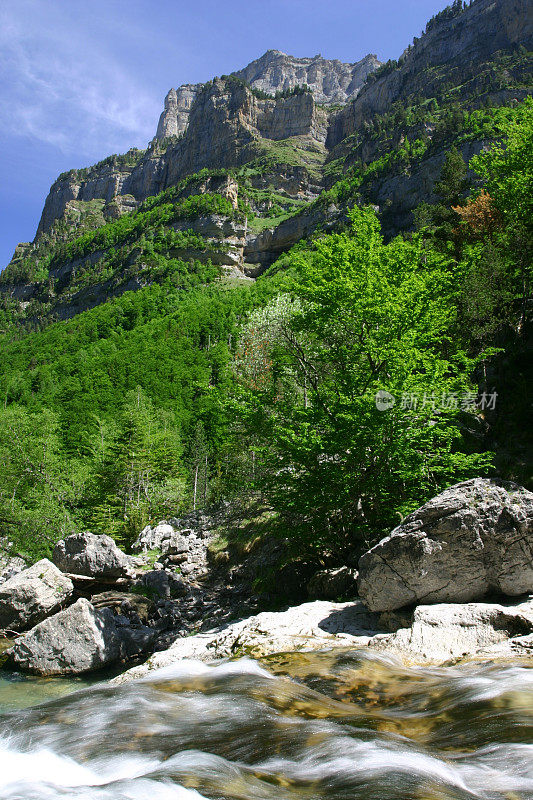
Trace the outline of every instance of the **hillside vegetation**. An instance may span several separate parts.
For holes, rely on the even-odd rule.
[[[158,193],[119,211],[97,200],[70,204],[68,213],[31,245],[23,245],[0,277],[0,533],[16,552],[31,558],[49,554],[54,542],[71,532],[86,529],[110,534],[127,546],[148,522],[226,501],[269,508],[270,529],[288,539],[294,554],[357,554],[440,489],[464,477],[496,473],[532,486],[530,432],[526,423],[531,411],[531,241],[533,157],[533,101],[503,98],[480,105],[478,95],[447,83],[437,97],[396,102],[328,150],[305,136],[264,142],[246,164],[194,172]],[[526,52],[495,56],[493,67],[508,88],[527,89]],[[431,191],[418,191],[412,209],[382,200],[425,170],[431,165]],[[124,160],[110,158],[102,168],[135,168],[145,151],[137,151]],[[400,68],[391,62],[367,78],[368,87]],[[247,254],[260,258],[271,245],[267,261],[244,264]],[[307,98],[307,88],[280,99]],[[441,23],[460,13],[456,4]]]

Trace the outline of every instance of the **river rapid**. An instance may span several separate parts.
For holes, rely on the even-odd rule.
[[[515,800],[533,798],[533,670],[522,664],[484,665],[474,664],[440,668],[406,668],[391,659],[361,649],[271,656],[257,662],[245,658],[211,667],[187,660],[149,674],[144,680],[118,685],[103,683],[71,691],[77,684],[11,679],[1,695],[0,799],[5,800],[191,800],[205,797],[214,800],[422,800]]]

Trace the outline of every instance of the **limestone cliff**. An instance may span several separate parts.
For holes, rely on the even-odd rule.
[[[327,115],[315,102],[311,94],[306,93],[276,100],[260,100],[245,86],[228,79],[215,79],[203,88],[192,107],[187,130],[183,137],[165,156],[167,167],[164,181],[166,185],[171,185],[184,175],[193,173],[203,168],[240,166],[256,156],[260,139],[275,140],[306,136],[317,142],[324,143],[327,133]]]
[[[214,80],[200,87],[191,108],[185,133],[165,149],[160,149],[157,140],[145,151],[131,151],[123,157],[113,157],[85,170],[73,170],[60,176],[52,186],[44,207],[36,238],[49,231],[56,220],[64,217],[69,204],[72,200],[88,202],[100,197],[116,211],[118,198],[127,196],[133,205],[175,183],[181,178],[205,168],[235,167],[261,154],[261,140],[282,140],[294,137],[308,137],[310,141],[323,145],[327,135],[327,114],[315,101],[310,92],[277,99],[258,99],[242,82],[227,78]],[[174,107],[176,93],[171,90],[167,98],[168,107]],[[170,126],[169,119],[162,126]],[[171,127],[164,128],[170,134]]]
[[[297,86],[308,85],[317,103],[328,105],[343,104],[356,95],[365,82],[367,75],[379,67],[380,63],[376,55],[368,54],[360,61],[353,63],[344,63],[338,60],[325,59],[320,54],[310,58],[296,58],[276,50],[269,50],[260,58],[252,62],[248,66],[234,74],[254,88],[273,95],[277,92],[289,90]]]
[[[405,50],[399,61],[380,66],[374,55],[352,65],[319,57],[298,59],[273,50],[232,75],[169,90],[156,135],[145,151],[134,149],[122,156],[112,156],[89,168],[63,173],[51,187],[34,242],[17,249],[0,291],[24,302],[41,296],[47,272],[57,298],[78,273],[88,275],[82,289],[56,308],[59,316],[67,316],[107,295],[142,285],[133,267],[137,257],[129,243],[122,262],[113,266],[113,278],[93,292],[91,269],[106,258],[104,251],[93,251],[81,260],[58,257],[57,252],[85,232],[139,208],[142,202],[168,188],[179,199],[182,180],[206,168],[223,173],[222,183],[230,180],[233,208],[239,199],[239,213],[229,217],[205,214],[175,224],[174,229],[191,229],[210,245],[179,245],[173,258],[209,260],[250,275],[259,273],[299,239],[308,237],[318,228],[328,230],[345,222],[347,205],[356,201],[377,206],[387,237],[412,225],[412,210],[421,202],[434,202],[433,188],[448,149],[456,143],[466,161],[488,143],[479,131],[473,136],[467,131],[462,114],[474,108],[518,101],[531,91],[531,48],[533,40],[531,0],[475,0],[468,7],[456,2],[430,21],[424,35]],[[338,202],[338,194],[318,196],[339,181],[349,185],[354,172],[362,177],[356,191]],[[214,193],[230,198],[222,184],[188,185],[188,193]],[[149,269],[141,264],[142,280],[151,281]],[[421,154],[413,154],[413,142]],[[348,101],[340,110],[334,105]]]
[[[484,62],[492,59],[496,52],[512,50],[521,46],[531,50],[533,46],[533,17],[531,0],[476,0],[453,17],[442,19],[404,51],[397,64],[388,69],[375,80],[367,83],[356,99],[339,112],[331,125],[328,138],[328,146],[333,147],[358,128],[372,115],[384,112],[395,102],[417,97],[438,97],[444,87],[452,85],[460,87],[471,81],[475,84],[464,89],[471,96],[482,91],[480,76]]]
[[[253,88],[270,95],[293,89],[297,86],[308,86],[316,102],[325,105],[343,104],[355,97],[365,82],[367,75],[379,67],[380,63],[375,55],[369,54],[356,63],[344,63],[338,60],[330,60],[318,55],[312,58],[297,58],[275,50],[269,50],[260,58],[253,61],[243,69],[232,73]],[[185,132],[192,106],[203,85],[199,84],[185,84],[176,89],[171,89],[165,99],[164,108],[159,121],[156,135],[157,139],[180,135]]]
[[[186,130],[190,112],[193,103],[198,93],[202,87],[202,84],[187,84],[179,87],[177,90],[173,88],[169,91],[165,99],[164,108],[159,121],[156,134],[156,139],[164,139],[171,136],[179,136]]]

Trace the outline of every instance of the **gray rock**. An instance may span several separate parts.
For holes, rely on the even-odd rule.
[[[53,551],[53,562],[64,572],[98,578],[111,578],[128,577],[131,573],[131,562],[127,555],[121,551],[111,537],[104,535],[96,535],[89,532],[74,534],[58,542]]]
[[[375,114],[384,114],[393,103],[406,100],[409,95],[419,93],[426,97],[436,96],[443,83],[449,79],[450,73],[444,67],[460,67],[463,80],[474,78],[481,64],[496,51],[510,49],[522,44],[529,50],[533,36],[530,4],[528,0],[476,0],[462,13],[453,19],[445,20],[436,25],[425,35],[415,40],[414,45],[403,53],[398,68],[386,72],[375,81],[366,84],[352,103],[348,103],[335,117],[328,143],[331,148],[359,128]]]
[[[516,605],[479,603],[420,606],[415,610],[409,626],[391,634],[383,633],[378,615],[369,613],[361,601],[342,603],[318,601],[293,607],[281,612],[265,612],[203,633],[176,639],[168,649],[156,653],[144,664],[136,666],[114,679],[111,683],[122,683],[144,677],[154,670],[168,667],[184,659],[195,659],[208,662],[244,655],[258,657],[288,651],[370,647],[409,664],[442,664],[463,658],[491,661],[503,658],[531,657],[533,653],[533,597]]]
[[[449,602],[465,602],[483,598],[489,591],[514,596],[533,591],[533,494],[514,484],[477,478],[452,486],[407,517],[403,523],[362,557],[359,563],[359,595],[372,611],[389,611],[411,604]]]
[[[0,628],[19,631],[29,628],[55,612],[70,598],[74,589],[72,582],[65,576],[47,559],[43,559],[4,582],[0,587]]]
[[[26,562],[21,557],[15,556],[10,556],[7,554],[0,554],[0,584],[5,582],[11,578],[17,575],[27,567]]]
[[[399,630],[391,635],[377,635],[368,645],[374,649],[398,656],[407,661],[442,663],[451,660],[465,657],[503,654],[508,650],[509,656],[514,648],[516,653],[520,647],[527,653],[527,643],[533,630],[533,597],[517,606],[482,603],[422,605],[415,609],[411,626]],[[521,641],[515,646],[509,644],[517,638]],[[521,637],[526,637],[524,644]]]
[[[156,653],[145,664],[133,668],[113,681],[119,683],[144,676],[154,669],[170,665],[183,659],[197,659],[203,661],[211,661],[243,654],[258,657],[270,654],[295,650],[311,650],[334,647],[364,647],[378,631],[376,615],[369,613],[360,601],[345,604],[319,601],[289,608],[282,612],[264,612],[244,620],[229,624],[225,627],[177,640],[168,650]]]
[[[154,526],[146,526],[142,531],[133,545],[132,548],[134,552],[142,552],[146,553],[147,551],[161,549],[164,541],[170,539],[174,531],[173,525],[163,521]]]
[[[8,653],[9,662],[20,669],[43,675],[79,674],[99,669],[114,663],[125,661],[148,650],[155,639],[155,631],[147,626],[133,627],[125,617],[115,616],[109,608],[95,609],[89,601],[82,598],[73,605],[42,622],[17,640]]]
[[[277,92],[306,84],[310,88],[316,102],[324,104],[333,104],[344,103],[349,99],[355,97],[363,84],[367,75],[378,67],[380,63],[374,55],[369,54],[359,62],[347,64],[336,60],[329,60],[318,55],[312,58],[297,58],[275,50],[269,50],[261,57],[234,74],[255,88],[273,96]],[[157,139],[183,134],[187,128],[192,106],[199,92],[203,88],[202,84],[187,84],[170,90],[166,96],[156,135]]]
[[[149,594],[155,597],[161,597],[166,598],[170,597],[170,591],[168,574],[162,569],[147,571],[134,586],[134,588],[148,590]]]
[[[147,589],[152,596],[164,598],[181,597],[187,593],[187,587],[185,582],[177,575],[167,572],[162,569],[157,570],[152,570],[145,573],[136,584],[136,588]]]
[[[515,661],[518,658],[524,658],[529,661],[533,656],[533,634],[528,635],[513,637],[484,648],[475,654],[476,660],[487,660],[494,661],[511,660]]]
[[[164,108],[159,121],[156,134],[156,139],[163,139],[172,136],[179,136],[184,132],[187,126],[190,110],[198,92],[201,88],[201,84],[189,84],[180,86],[177,90],[173,88],[169,91],[165,99]]]
[[[162,550],[164,554],[169,556],[183,554],[188,552],[190,546],[185,534],[192,532],[190,531],[173,531],[170,537],[162,542]]]
[[[357,571],[353,570],[346,566],[336,569],[322,570],[314,574],[310,580],[307,586],[309,597],[313,599],[330,599],[334,600],[348,595],[355,596],[357,593]]]
[[[341,104],[356,96],[368,74],[378,68],[380,63],[375,55],[369,54],[357,63],[343,63],[337,60],[327,60],[319,54],[311,58],[297,58],[276,50],[268,50],[265,54],[235,74],[255,88],[271,94],[305,84],[309,87],[316,101],[322,104]]]

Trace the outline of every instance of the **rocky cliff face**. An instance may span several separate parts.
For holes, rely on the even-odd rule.
[[[88,203],[95,200],[101,200],[108,205],[106,216],[114,217],[135,209],[136,200],[157,192],[161,182],[162,161],[158,152],[150,149],[146,151],[132,150],[124,157],[112,157],[87,169],[75,170],[60,175],[51,188],[46,200],[36,235],[36,240],[49,231],[56,220],[63,219],[74,201],[79,204]]]
[[[233,75],[244,81],[251,87],[271,95],[305,85],[309,87],[316,102],[325,105],[342,104],[355,97],[365,82],[367,75],[379,67],[380,63],[375,55],[369,54],[360,61],[353,63],[344,63],[337,60],[328,60],[319,55],[312,58],[296,58],[276,50],[269,50],[264,55]],[[178,136],[185,132],[193,103],[203,87],[203,84],[185,84],[176,89],[171,89],[165,99],[164,109],[161,115],[155,137],[160,140],[170,136]]]
[[[459,132],[453,120],[447,135],[433,138],[437,117],[427,116],[427,99],[439,112],[460,102],[466,110],[488,101],[496,105],[524,97],[530,87],[531,62],[525,49],[533,44],[531,0],[476,0],[469,6],[448,8],[431,21],[425,34],[404,52],[398,63],[385,64],[376,76],[372,75],[379,63],[374,55],[352,65],[317,57],[298,59],[272,50],[237,73],[201,84],[185,85],[168,92],[156,135],[146,151],[132,150],[123,156],[113,156],[87,169],[73,170],[60,176],[50,189],[34,243],[15,250],[13,276],[24,274],[23,262],[28,259],[38,266],[54,246],[137,209],[141,202],[205,168],[230,170],[237,179],[232,191],[250,208],[252,222],[203,216],[182,225],[224,247],[216,252],[216,262],[254,276],[299,239],[308,237],[317,227],[327,230],[345,220],[345,211],[336,201],[303,207],[352,170],[386,159],[406,141],[430,143],[421,158],[391,159],[386,169],[372,172],[355,200],[379,206],[386,236],[412,224],[412,210],[421,202],[434,200],[433,189],[446,153]],[[54,260],[50,268],[50,279],[59,284],[105,254],[101,252],[87,256],[87,264]],[[28,280],[15,279],[1,290],[24,302],[41,294],[41,283]],[[476,141],[464,137],[457,141],[466,161],[486,143],[480,135]],[[115,280],[112,286],[101,284],[103,293],[138,288]],[[174,257],[215,259],[213,252],[180,252]],[[408,130],[406,107],[416,108],[418,123]],[[224,190],[210,185],[205,189],[189,187],[188,192],[213,192],[228,197]],[[93,289],[83,287],[79,299],[80,309],[89,302],[85,295]],[[286,91],[305,84],[310,88],[287,95]],[[75,294],[61,312],[69,316]],[[331,105],[350,101],[339,112]]]
[[[180,86],[177,90],[172,88],[166,96],[164,104],[164,108],[159,121],[156,134],[156,139],[163,139],[172,136],[179,136],[186,130],[190,112],[193,103],[203,84],[187,84]]]
[[[372,115],[385,112],[394,102],[416,96],[437,97],[445,84],[455,84],[459,86],[476,77],[484,60],[491,59],[496,52],[515,48],[521,45],[531,50],[533,46],[533,15],[531,11],[531,0],[476,0],[456,17],[441,21],[433,27],[404,52],[396,67],[364,87],[355,100],[339,112],[331,125],[328,137],[328,146],[332,148],[357,129]]]
[[[182,140],[166,153],[167,168],[164,183],[172,186],[182,175],[193,173],[203,168],[240,166],[258,154],[257,146],[261,139],[276,140],[306,136],[317,142],[324,143],[327,133],[327,115],[315,102],[310,92],[276,100],[261,100],[256,98],[248,88],[230,80],[215,79],[200,92],[191,110],[188,128]]]
[[[365,81],[367,75],[379,67],[380,63],[375,55],[369,54],[356,63],[344,63],[337,60],[329,60],[317,55],[312,58],[296,58],[276,50],[269,50],[260,58],[252,62],[248,66],[234,74],[255,88],[272,95],[279,91],[291,90],[296,86],[308,85],[317,103],[328,105],[342,104],[355,97]]]
[[[156,140],[146,152],[137,151],[130,159],[111,158],[86,170],[74,170],[61,176],[52,186],[44,207],[36,238],[50,231],[55,221],[64,217],[71,200],[87,202],[100,198],[109,204],[109,216],[116,216],[123,204],[122,198],[128,198],[125,208],[129,211],[142,200],[174,184],[183,177],[205,168],[219,168],[239,166],[259,154],[261,140],[282,140],[294,137],[306,137],[322,146],[327,136],[327,114],[315,101],[309,92],[275,100],[259,99],[242,83],[228,79],[216,79],[199,89],[188,115],[187,127],[181,138],[161,151]],[[160,129],[171,135],[177,120],[169,116],[160,120]],[[178,94],[172,89],[166,101],[169,110],[176,108]]]

